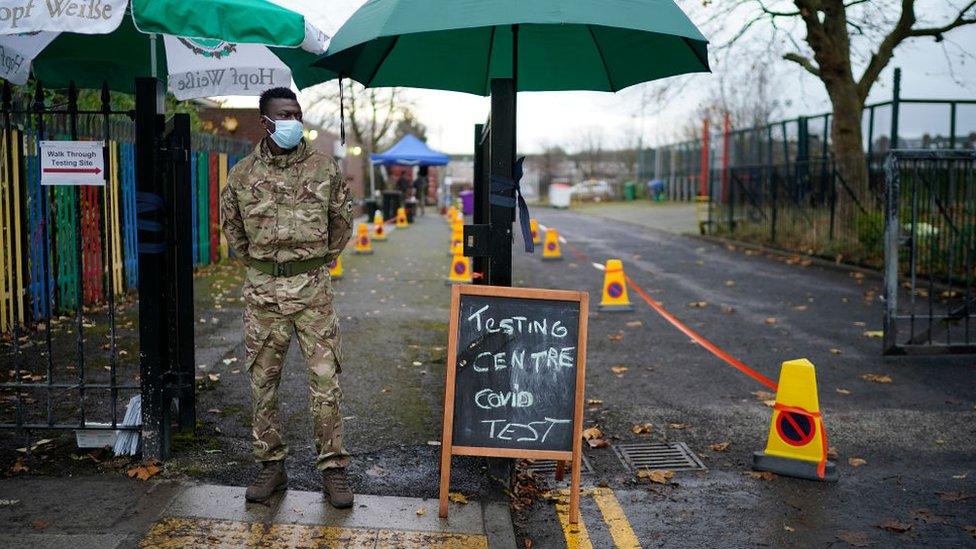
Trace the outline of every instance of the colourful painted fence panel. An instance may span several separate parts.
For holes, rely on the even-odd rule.
[[[88,306],[104,303],[110,292],[120,295],[138,286],[138,271],[135,148],[132,142],[106,141],[106,186],[41,186],[40,181],[37,129],[22,123],[0,134],[0,333],[10,332],[15,325],[25,326],[57,314],[69,314],[81,304]],[[191,159],[191,192],[193,229],[193,257],[196,265],[208,265],[227,257],[229,252],[227,242],[220,229],[218,200],[230,170],[240,157],[220,148],[243,151],[249,148],[236,142],[203,136]],[[45,138],[66,139],[62,129],[50,129]],[[81,139],[103,139],[97,134],[82,134]],[[124,130],[111,135],[127,135]]]

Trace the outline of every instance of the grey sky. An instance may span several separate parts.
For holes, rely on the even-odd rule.
[[[639,86],[614,94],[590,92],[535,92],[519,94],[519,149],[523,152],[536,152],[544,143],[559,144],[572,150],[586,132],[600,132],[605,146],[614,147],[626,142],[625,134],[634,135],[640,125],[637,104],[641,91]],[[892,68],[902,67],[902,97],[976,98],[976,59],[959,54],[962,49],[976,53],[976,26],[955,29],[948,37],[951,44],[944,48],[930,39],[916,40],[901,47],[873,90],[869,101],[888,100],[891,95]],[[471,151],[473,124],[484,121],[489,109],[488,99],[460,93],[420,90],[409,90],[420,120],[427,126],[431,145],[446,152],[462,153]],[[714,74],[693,75],[679,96],[644,117],[644,141],[649,144],[669,142],[677,135],[677,128],[687,126],[698,106],[725,67],[713,65]],[[770,62],[778,83],[775,88],[780,104],[779,115],[788,116],[826,112],[829,108],[821,83],[796,66],[775,58]],[[273,0],[280,4],[304,13],[315,24],[332,34],[365,0]],[[948,125],[948,114],[933,108],[918,108],[901,122],[907,134],[922,126],[936,130]],[[917,12],[924,17],[948,10],[959,2],[951,0],[920,0]],[[702,6],[701,0],[679,1],[696,23],[704,23],[709,8]],[[960,110],[959,133],[976,131],[976,107]],[[729,29],[738,27],[738,21],[731,21],[727,27],[705,32],[713,42]],[[256,104],[255,98],[241,98],[235,104]],[[802,41],[803,31],[796,31],[793,38]],[[337,86],[333,81],[322,86]]]

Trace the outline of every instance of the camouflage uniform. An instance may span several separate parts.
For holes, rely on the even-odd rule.
[[[338,318],[333,307],[333,293],[328,264],[307,272],[289,277],[275,277],[248,266],[243,289],[246,368],[251,378],[254,454],[258,461],[283,460],[287,453],[278,413],[277,391],[285,358],[293,332],[297,334],[300,347],[310,369],[310,409],[315,427],[318,468],[345,467],[349,457],[343,447],[339,406],[341,395],[338,380],[341,357]],[[304,141],[291,153],[274,157],[263,140],[252,153],[233,167],[221,196],[221,212],[225,237],[238,256],[248,260],[283,262],[324,257],[329,262],[337,258],[351,237],[352,209],[349,189],[335,160],[306,146]]]

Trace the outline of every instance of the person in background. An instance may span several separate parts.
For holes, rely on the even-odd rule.
[[[418,203],[419,213],[424,216],[425,210],[425,200],[428,183],[428,166],[422,166],[418,169],[418,173],[416,178],[413,182],[414,195]]]

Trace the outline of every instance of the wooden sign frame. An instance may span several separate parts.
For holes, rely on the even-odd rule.
[[[587,292],[475,285],[454,285],[452,289],[447,357],[440,470],[439,516],[446,519],[448,510],[448,500],[452,455],[557,460],[560,474],[563,461],[571,461],[571,476],[569,522],[576,525],[579,521],[580,479],[582,444],[582,430],[584,399],[589,296]],[[573,442],[571,451],[559,451],[463,446],[452,445],[455,395],[458,324],[461,295],[574,302],[579,303],[579,317],[577,337],[576,380],[573,422]]]

